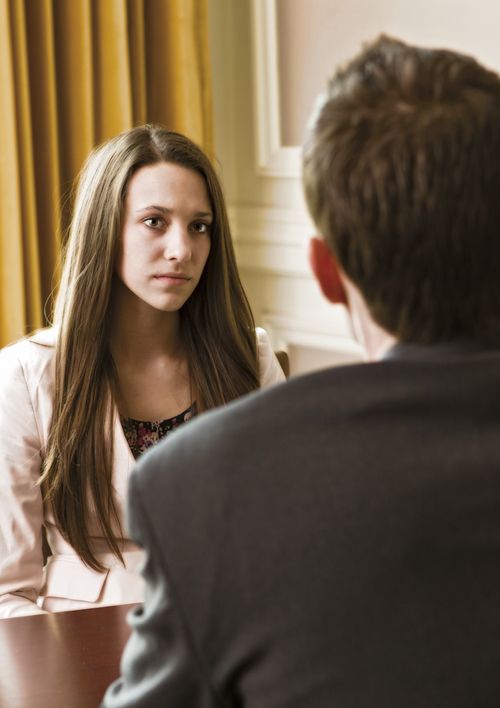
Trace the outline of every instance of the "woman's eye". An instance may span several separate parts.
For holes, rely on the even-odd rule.
[[[156,229],[160,227],[162,223],[162,219],[160,217],[156,216],[153,216],[146,218],[143,223],[148,227]]]
[[[195,222],[192,226],[193,230],[200,234],[203,233],[208,233],[209,231],[210,226],[208,223],[204,222]]]

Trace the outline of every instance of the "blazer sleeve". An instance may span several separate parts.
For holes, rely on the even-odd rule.
[[[42,584],[43,566],[42,539],[43,507],[40,488],[36,483],[40,475],[41,461],[41,443],[24,369],[15,353],[16,345],[0,351],[0,579],[0,619],[31,614],[45,613],[35,604]]]
[[[168,573],[156,535],[148,520],[148,513],[141,502],[139,485],[135,474],[130,478],[128,509],[128,527],[132,538],[146,550],[142,574],[145,580],[145,604],[129,612],[128,619],[132,632],[121,659],[121,676],[108,688],[103,700],[102,708],[158,708],[178,708],[183,705],[192,708],[212,708],[223,705],[218,701],[205,677],[186,623],[173,595],[173,590],[167,579]]]
[[[261,388],[265,388],[274,384],[284,382],[286,379],[282,369],[274,353],[267,332],[263,329],[257,326],[256,331],[257,344],[259,363],[259,375]]]

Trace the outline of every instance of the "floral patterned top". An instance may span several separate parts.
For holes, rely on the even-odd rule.
[[[126,439],[133,454],[136,459],[146,450],[155,444],[161,439],[166,436],[182,424],[186,422],[191,418],[196,415],[196,405],[194,402],[190,407],[181,413],[171,418],[160,421],[141,421],[131,418],[125,417],[121,417],[121,422]]]

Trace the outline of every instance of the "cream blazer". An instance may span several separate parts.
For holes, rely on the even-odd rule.
[[[39,478],[52,415],[54,350],[55,334],[54,329],[45,329],[0,351],[0,619],[31,614],[87,608],[106,605],[141,602],[143,598],[143,585],[140,568],[144,553],[126,537],[121,541],[125,567],[109,552],[96,524],[90,529],[96,554],[107,568],[106,572],[96,572],[88,568],[59,533],[50,509],[44,508],[39,487],[36,483]],[[122,529],[126,529],[124,516],[129,475],[135,463],[116,412],[114,426],[114,444],[113,479]],[[257,328],[261,387],[284,381],[284,375],[273,352],[266,331]],[[42,549],[42,525],[45,529],[52,553],[44,567]]]

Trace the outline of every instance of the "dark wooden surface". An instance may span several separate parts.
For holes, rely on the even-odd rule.
[[[134,604],[108,607],[0,620],[0,707],[5,708],[96,708],[100,703],[106,688],[119,674],[119,664],[122,651],[130,633],[125,617]]]

